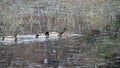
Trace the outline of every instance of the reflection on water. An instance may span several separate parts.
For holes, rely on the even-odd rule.
[[[14,40],[6,40],[2,41],[2,37],[0,37],[0,43],[6,45],[14,44],[17,43],[17,44],[22,43],[29,44],[27,43],[38,42],[43,42],[48,40],[49,38],[49,40],[56,39],[56,40],[60,38],[57,36],[51,36],[48,38],[45,37],[45,36],[38,38],[35,37],[35,35],[19,35],[17,36],[18,40],[17,42],[14,42]],[[81,34],[73,34],[71,35],[65,37],[77,36],[81,36]],[[63,38],[65,38],[64,36]]]

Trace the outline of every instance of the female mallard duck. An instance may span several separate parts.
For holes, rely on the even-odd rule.
[[[2,40],[5,41],[13,41],[17,42],[17,36],[13,37],[14,36],[4,36]]]

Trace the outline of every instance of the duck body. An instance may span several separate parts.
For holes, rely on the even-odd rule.
[[[58,37],[59,35],[59,33],[57,32],[48,32],[44,34],[39,34],[41,35],[40,38],[41,36],[44,37],[48,38],[49,36],[49,38],[54,37]]]
[[[50,32],[49,35],[51,37],[59,37],[59,33],[57,32]]]
[[[44,33],[40,33],[38,37],[39,38],[45,38],[46,37]]]
[[[3,40],[6,41],[14,41],[15,39],[15,37],[11,36],[5,36]]]
[[[57,32],[45,32],[47,33],[42,33],[36,34],[36,38],[50,38],[55,37],[59,37],[59,33]]]

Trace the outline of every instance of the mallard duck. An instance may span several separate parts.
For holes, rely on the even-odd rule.
[[[62,36],[64,37],[70,34],[66,32],[65,33],[65,28],[63,31],[59,32],[48,32],[48,31],[44,33],[36,33],[36,38],[52,38],[57,37],[55,38],[59,37],[63,37]]]
[[[49,32],[48,31],[46,32],[45,33],[46,38],[50,37],[49,36]]]
[[[57,32],[49,32],[49,36],[52,37],[58,37],[59,35],[59,33]]]
[[[47,38],[58,37],[59,35],[59,33],[57,32],[46,32],[44,33],[38,33],[36,34],[36,38]]]
[[[44,33],[36,33],[36,38],[45,38],[46,37]]]
[[[3,41],[15,41],[16,43],[17,39],[17,35],[16,37],[10,36],[4,36],[3,39]]]

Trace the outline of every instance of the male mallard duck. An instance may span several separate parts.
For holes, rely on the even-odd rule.
[[[65,32],[66,29],[62,30],[64,31],[59,32],[48,32],[48,31],[44,33],[39,33],[41,34],[37,33],[36,34],[36,38],[46,38],[44,37],[48,38],[51,37],[49,38],[60,37],[69,35],[69,33]]]
[[[50,37],[49,36],[49,32],[48,31],[46,32],[45,33],[46,38]]]

